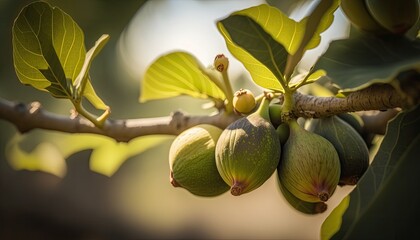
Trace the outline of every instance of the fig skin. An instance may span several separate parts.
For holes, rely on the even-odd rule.
[[[393,35],[404,35],[409,29],[415,25],[419,17],[419,5],[418,0],[403,0],[399,1],[393,0],[341,0],[341,7],[343,11],[352,24],[364,31],[378,36]]]
[[[206,197],[216,196],[224,193],[229,190],[229,187],[220,176],[217,169],[215,159],[215,147],[218,139],[223,129],[207,124],[201,124],[186,130],[176,137],[171,146],[169,153],[170,175],[170,182],[175,187],[181,187],[198,196],[208,196]]]
[[[294,119],[289,122],[290,135],[282,150],[282,155],[278,169],[278,173],[280,181],[285,188],[290,191],[293,195],[302,200],[308,202],[324,202],[328,200],[334,192],[339,181],[340,173],[340,164],[337,152],[332,144],[324,138],[311,132],[307,131],[298,124]]]
[[[280,181],[277,181],[279,188],[280,189],[282,194],[286,200],[293,208],[302,213],[312,215],[322,213],[326,211],[328,207],[326,203],[324,202],[307,202],[300,199],[295,196],[288,190],[283,186],[282,185]]]
[[[382,26],[394,34],[398,34],[402,35],[408,31],[417,21],[419,16],[419,5],[418,0],[365,0],[367,8],[375,20]]]
[[[269,120],[269,115],[268,110],[269,100],[263,98],[262,102],[257,111],[246,117],[240,119],[232,123],[224,130],[219,139],[216,146],[216,165],[219,172],[224,181],[231,187],[231,194],[237,196],[251,191],[259,187],[274,173],[279,161],[281,149],[278,135]]]
[[[343,11],[352,24],[363,31],[371,33],[377,35],[385,35],[392,34],[388,30],[379,24],[374,18],[367,7],[365,1],[367,0],[341,0],[340,6]]]
[[[325,138],[333,144],[338,154],[340,161],[341,171],[339,185],[355,185],[361,177],[366,171],[369,165],[369,151],[365,142],[358,132],[349,124],[337,116],[333,116],[331,117],[316,119],[311,119],[306,128],[307,130],[315,133]]]

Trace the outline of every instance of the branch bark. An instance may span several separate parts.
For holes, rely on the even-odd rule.
[[[317,118],[330,116],[346,112],[352,112],[374,110],[383,110],[401,107],[407,107],[410,101],[409,96],[401,94],[390,85],[385,84],[381,85],[373,85],[362,90],[351,93],[346,98],[328,97],[318,97],[300,94],[301,93],[296,93],[294,97],[295,103],[295,107],[291,113],[293,117]]]
[[[34,129],[41,129],[72,133],[88,133],[104,135],[119,141],[127,142],[134,138],[147,135],[164,134],[177,135],[186,129],[199,124],[211,124],[223,128],[241,117],[233,114],[229,115],[223,112],[210,116],[190,116],[178,111],[175,112],[169,116],[153,118],[147,118],[114,120],[110,119],[106,121],[103,129],[97,128],[89,121],[79,116],[74,117],[55,114],[44,110],[39,102],[34,102],[28,105],[21,103],[15,103],[0,98],[0,119],[3,119],[15,125],[20,132],[24,133]],[[331,116],[339,113],[348,112],[370,110],[381,110],[405,106],[408,101],[391,86],[387,85],[379,85],[367,88],[357,92],[352,93],[345,98],[327,97],[318,97],[297,93],[294,97],[295,103],[295,107],[291,114],[295,117],[304,117],[306,118]]]

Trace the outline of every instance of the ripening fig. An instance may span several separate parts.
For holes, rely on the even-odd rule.
[[[269,112],[270,120],[274,127],[277,128],[282,122],[281,118],[282,110],[282,106],[279,104],[270,104],[269,108]]]
[[[346,122],[337,116],[333,116],[331,117],[316,119],[311,119],[306,127],[307,130],[315,133],[325,138],[333,144],[338,154],[340,160],[341,172],[339,184],[342,185],[355,185],[368,168],[369,164],[369,151],[365,142],[356,130]]]
[[[245,113],[249,113],[255,108],[256,104],[255,97],[251,91],[247,89],[241,89],[237,91],[236,91],[233,98],[233,106],[237,112],[247,114]]]
[[[337,116],[343,120],[351,126],[361,135],[363,135],[364,131],[363,129],[364,125],[363,119],[358,115],[355,113],[342,113],[337,115],[335,116]]]
[[[264,97],[257,111],[232,123],[224,130],[219,139],[216,146],[216,162],[217,168],[222,178],[231,188],[231,194],[237,196],[251,191],[262,185],[274,172],[278,164],[280,156],[280,144],[276,131],[269,121],[269,114],[268,112],[269,100]]]
[[[417,21],[419,16],[419,4],[418,0],[365,0],[368,9],[370,13],[377,22],[382,26],[394,34],[403,34],[409,30]]]
[[[365,0],[341,0],[340,6],[343,11],[352,24],[358,28],[366,32],[372,33],[376,35],[385,35],[391,33],[387,29],[382,26],[374,19],[366,5]]]
[[[277,181],[280,189],[283,196],[286,200],[293,208],[302,213],[307,214],[311,214],[311,215],[325,212],[326,211],[328,207],[326,203],[324,202],[307,202],[300,199],[295,196],[288,190],[283,186],[282,185],[280,181]]]
[[[283,146],[286,143],[289,136],[289,131],[290,133],[289,126],[287,123],[281,123],[276,129],[276,131],[279,137],[280,142]]]
[[[296,120],[290,120],[289,125],[290,134],[287,141],[282,148],[282,155],[278,169],[279,180],[283,186],[299,199],[308,202],[324,202],[328,200],[334,192],[338,183],[340,175],[340,164],[337,152],[332,144],[324,138],[311,132],[307,131],[298,124]]]
[[[184,188],[195,195],[202,196],[217,196],[227,191],[229,187],[220,176],[217,169],[215,159],[215,147],[218,139],[223,129],[207,124],[201,124],[186,130],[176,137],[171,146],[169,154],[170,172],[170,178],[171,184],[175,187],[180,187]]]

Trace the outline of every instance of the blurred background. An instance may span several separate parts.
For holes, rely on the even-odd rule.
[[[23,135],[19,134],[11,123],[0,120],[0,239],[159,239],[163,238],[238,239],[318,239],[322,222],[351,188],[338,188],[325,213],[314,216],[303,215],[292,208],[285,201],[278,188],[275,173],[261,188],[240,197],[233,197],[228,193],[212,198],[197,197],[182,189],[172,187],[169,181],[168,151],[174,136],[151,136],[139,138],[127,143],[118,143],[104,137],[82,134],[75,135],[41,130],[34,130]],[[169,52],[181,50],[189,52],[206,66],[211,64],[215,55],[222,53],[229,57],[231,65],[229,71],[235,90],[244,87],[259,92],[259,88],[253,84],[243,66],[230,55],[225,45],[223,37],[218,33],[215,22],[238,10],[267,2],[262,0],[197,1],[189,0],[127,0],[123,1],[101,0],[49,0],[51,6],[57,6],[74,18],[84,32],[86,48],[89,49],[102,34],[109,34],[112,38],[94,61],[90,72],[96,92],[112,109],[111,118],[116,119],[167,116],[176,109],[195,115],[212,113],[212,109],[205,110],[201,107],[206,101],[183,97],[142,103],[138,102],[142,77],[148,66],[158,57]],[[68,116],[72,107],[68,101],[55,99],[45,92],[41,92],[20,83],[14,71],[12,54],[11,31],[13,21],[24,6],[33,1],[19,0],[0,0],[0,98],[27,104],[38,100],[46,110]],[[319,47],[308,52],[300,66],[304,69],[309,69],[331,40],[345,37],[348,32],[348,23],[338,9],[333,25],[323,35],[323,39]],[[299,0],[267,1],[297,20],[305,16],[317,1]]]

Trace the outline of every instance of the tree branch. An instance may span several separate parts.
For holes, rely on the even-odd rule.
[[[293,118],[294,117],[317,118],[330,116],[346,112],[350,112],[374,110],[383,110],[401,107],[408,107],[411,97],[411,96],[401,94],[390,85],[382,84],[384,85],[376,84],[356,92],[350,93],[346,98],[328,97],[318,97],[296,93],[294,97],[295,103],[295,107],[291,113]]]
[[[36,128],[71,133],[89,133],[107,136],[116,140],[127,142],[134,138],[147,135],[164,134],[177,135],[186,129],[199,124],[211,124],[223,128],[241,117],[233,114],[229,115],[223,112],[210,116],[188,116],[181,112],[177,111],[170,116],[151,118],[128,119],[122,120],[107,120],[103,129],[97,128],[89,121],[79,116],[74,117],[55,114],[43,110],[40,103],[34,102],[28,105],[20,103],[14,103],[0,98],[0,119],[3,119],[15,125],[20,132],[24,133]],[[303,117],[307,118],[331,116],[339,113],[368,110],[381,110],[405,106],[408,100],[401,96],[391,85],[377,85],[349,94],[346,98],[326,97],[318,97],[307,95],[297,93],[294,97],[295,103],[295,107],[291,114],[296,117]]]

